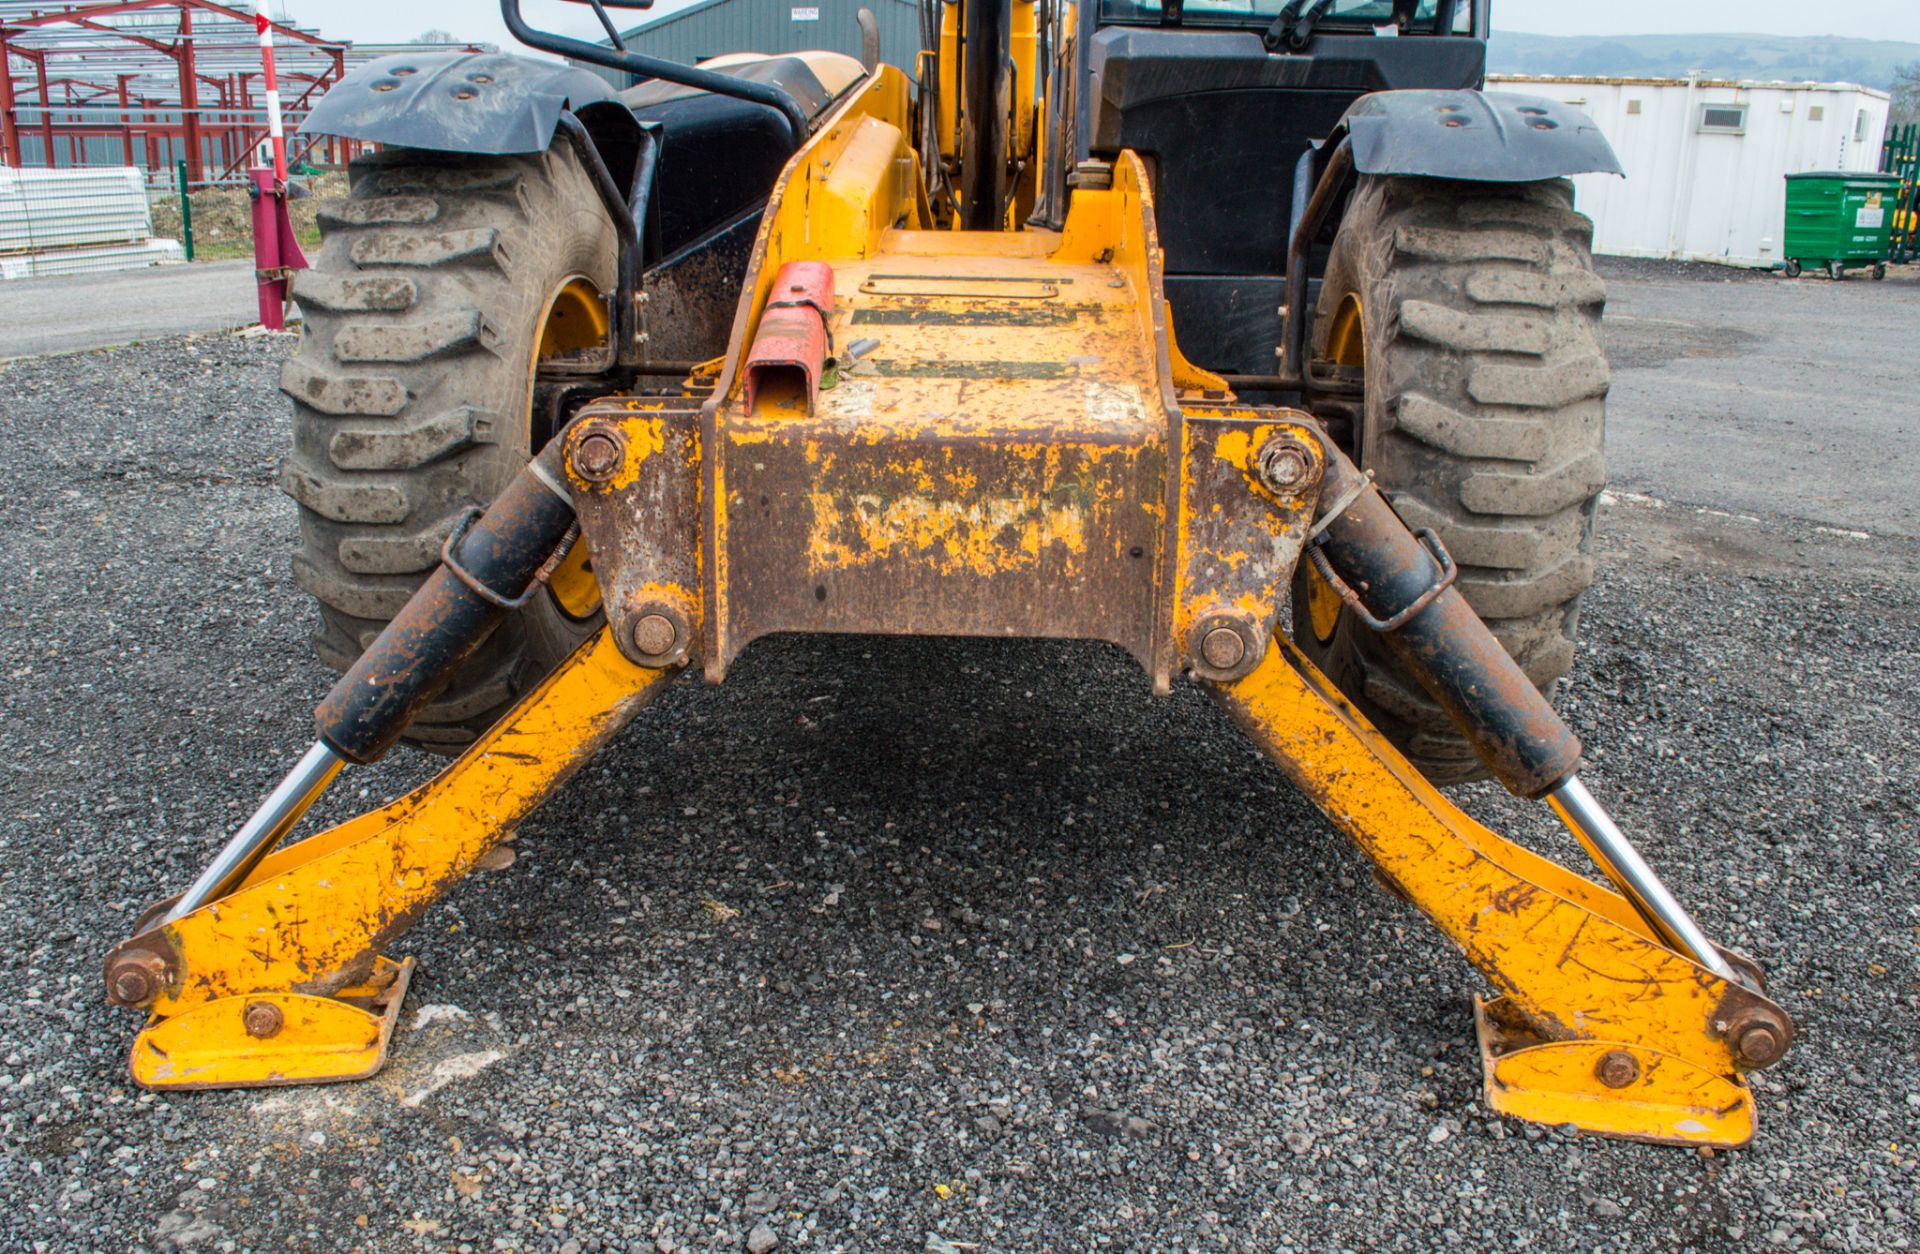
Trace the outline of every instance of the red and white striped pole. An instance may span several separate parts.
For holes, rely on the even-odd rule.
[[[264,69],[265,93],[270,139],[273,153],[275,178],[282,184],[286,182],[288,174],[281,105],[278,89],[272,29],[272,23],[264,13],[256,13],[255,18]]]
[[[273,168],[256,167],[249,170],[258,300],[261,324],[272,330],[282,330],[293,271],[307,267],[288,212],[288,170],[283,122],[275,66],[271,20],[262,12],[255,15],[263,64],[270,140],[273,154]]]

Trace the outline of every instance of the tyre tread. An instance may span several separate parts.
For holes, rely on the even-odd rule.
[[[477,158],[389,149],[355,163],[350,198],[320,208],[325,245],[295,286],[305,319],[300,345],[283,370],[282,387],[295,406],[295,450],[282,465],[281,486],[300,506],[302,539],[291,563],[296,582],[318,605],[315,654],[335,670],[349,666],[438,562],[440,545],[466,508],[486,503],[524,459],[525,430],[511,414],[553,271],[584,255],[603,290],[611,285],[614,236],[585,171],[571,153]],[[457,752],[560,658],[522,612],[486,639],[448,689],[409,729],[408,741],[437,752]]]
[[[1369,407],[1361,455],[1408,526],[1434,528],[1459,566],[1458,587],[1533,681],[1549,693],[1573,664],[1580,597],[1595,579],[1589,547],[1592,516],[1606,473],[1601,444],[1609,371],[1596,334],[1606,288],[1591,268],[1591,224],[1575,211],[1565,181],[1499,187],[1425,179],[1365,178],[1355,193],[1328,266],[1315,333],[1321,343],[1343,293],[1362,285]],[[1381,640],[1355,625],[1344,625],[1329,646],[1310,642],[1309,653],[1430,778],[1444,785],[1486,776],[1467,744]]]

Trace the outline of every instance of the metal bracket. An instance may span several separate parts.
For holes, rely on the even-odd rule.
[[[108,958],[109,971],[132,959],[154,967],[137,1003],[152,1015],[132,1047],[135,1079],[149,1088],[240,1087],[362,1079],[381,1067],[413,966],[381,955],[411,921],[447,891],[651,700],[678,672],[633,666],[613,648],[604,630],[584,645],[435,778],[387,805],[269,854],[227,895],[124,941]]]
[[[1729,1027],[1758,1010],[1781,1014],[1772,1002],[1662,943],[1628,899],[1498,835],[1467,816],[1420,775],[1291,643],[1281,638],[1254,672],[1210,689],[1250,736],[1373,863],[1380,878],[1424,914],[1505,996],[1488,1006],[1481,1020],[1489,1105],[1519,1117],[1651,1141],[1733,1147],[1751,1139],[1755,1112],[1741,1074],[1760,1065],[1743,1056]]]
[[[1474,997],[1474,1016],[1484,1078],[1484,1097],[1489,1107],[1503,1114],[1546,1125],[1573,1124],[1585,1130],[1659,1144],[1738,1147],[1750,1141],[1755,1125],[1754,1098],[1741,1076],[1720,1074],[1680,1057],[1624,1040],[1551,1041],[1530,1030],[1509,999]]]
[[[1433,583],[1413,601],[1385,621],[1372,615],[1355,591],[1334,571],[1317,543],[1308,549],[1308,556],[1315,569],[1363,624],[1377,633],[1389,633],[1399,629],[1453,585],[1458,573],[1456,565],[1437,534],[1431,528],[1415,528],[1413,534],[1436,560],[1440,572]],[[1336,515],[1330,510],[1329,518]]]
[[[341,1082],[369,1078],[383,1067],[416,962],[410,957],[398,963],[380,956],[368,980],[328,998],[293,992],[257,992],[215,999],[168,1018],[155,1017],[137,1037],[129,1057],[134,1082],[149,1090],[259,1087]]]
[[[571,496],[591,558],[615,644],[635,665],[656,666],[688,660],[694,654],[703,619],[698,560],[701,527],[699,399],[694,397],[650,397],[591,404],[579,414],[568,434],[570,453],[596,437],[616,449],[617,462],[586,477],[570,455],[567,466]],[[664,616],[674,627],[674,638],[666,655],[648,651],[658,626],[642,622],[652,616]]]
[[[510,612],[522,609],[547,582],[579,538],[580,530],[577,522],[571,526],[553,552],[537,570],[524,590],[516,596],[506,597],[491,588],[460,563],[456,555],[459,543],[471,527],[485,512],[481,507],[471,507],[466,511],[442,545],[441,562],[452,575],[483,600],[496,607]]]
[[[1182,666],[1199,679],[1221,682],[1237,679],[1257,667],[1267,652],[1314,515],[1325,460],[1308,416],[1296,411],[1245,406],[1211,407],[1188,406],[1184,408],[1179,547],[1174,564],[1173,633]],[[1276,478],[1268,460],[1277,448],[1289,453],[1289,479]]]

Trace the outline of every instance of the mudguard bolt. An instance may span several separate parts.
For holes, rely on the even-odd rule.
[[[571,456],[572,469],[578,477],[588,482],[599,483],[611,479],[618,471],[624,459],[619,441],[608,432],[592,431],[583,435],[576,443]]]
[[[1779,1059],[1784,1049],[1783,1037],[1772,1025],[1763,1023],[1751,1026],[1742,1031],[1737,1040],[1736,1051],[1745,1062],[1756,1067],[1767,1066]]]
[[[1201,653],[1207,665],[1219,671],[1232,671],[1245,659],[1246,644],[1239,633],[1228,627],[1220,626],[1213,629],[1203,637]]]
[[[1617,1089],[1629,1086],[1639,1078],[1640,1068],[1636,1059],[1629,1053],[1619,1050],[1611,1050],[1599,1059],[1595,1069],[1596,1076],[1607,1087]]]
[[[263,1001],[249,1002],[243,1012],[243,1022],[245,1029],[250,1036],[260,1039],[271,1038],[279,1033],[284,1023],[283,1011],[275,1004]]]
[[[677,640],[677,631],[673,622],[663,614],[649,613],[640,617],[635,623],[633,630],[633,638],[636,649],[642,654],[649,657],[660,657],[668,654],[673,648]]]

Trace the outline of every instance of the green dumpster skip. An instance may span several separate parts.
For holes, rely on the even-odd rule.
[[[1806,266],[1823,266],[1832,279],[1841,279],[1844,269],[1871,266],[1874,279],[1884,278],[1900,183],[1896,175],[1862,171],[1812,171],[1787,174],[1783,242],[1784,271],[1788,277],[1797,276]]]

